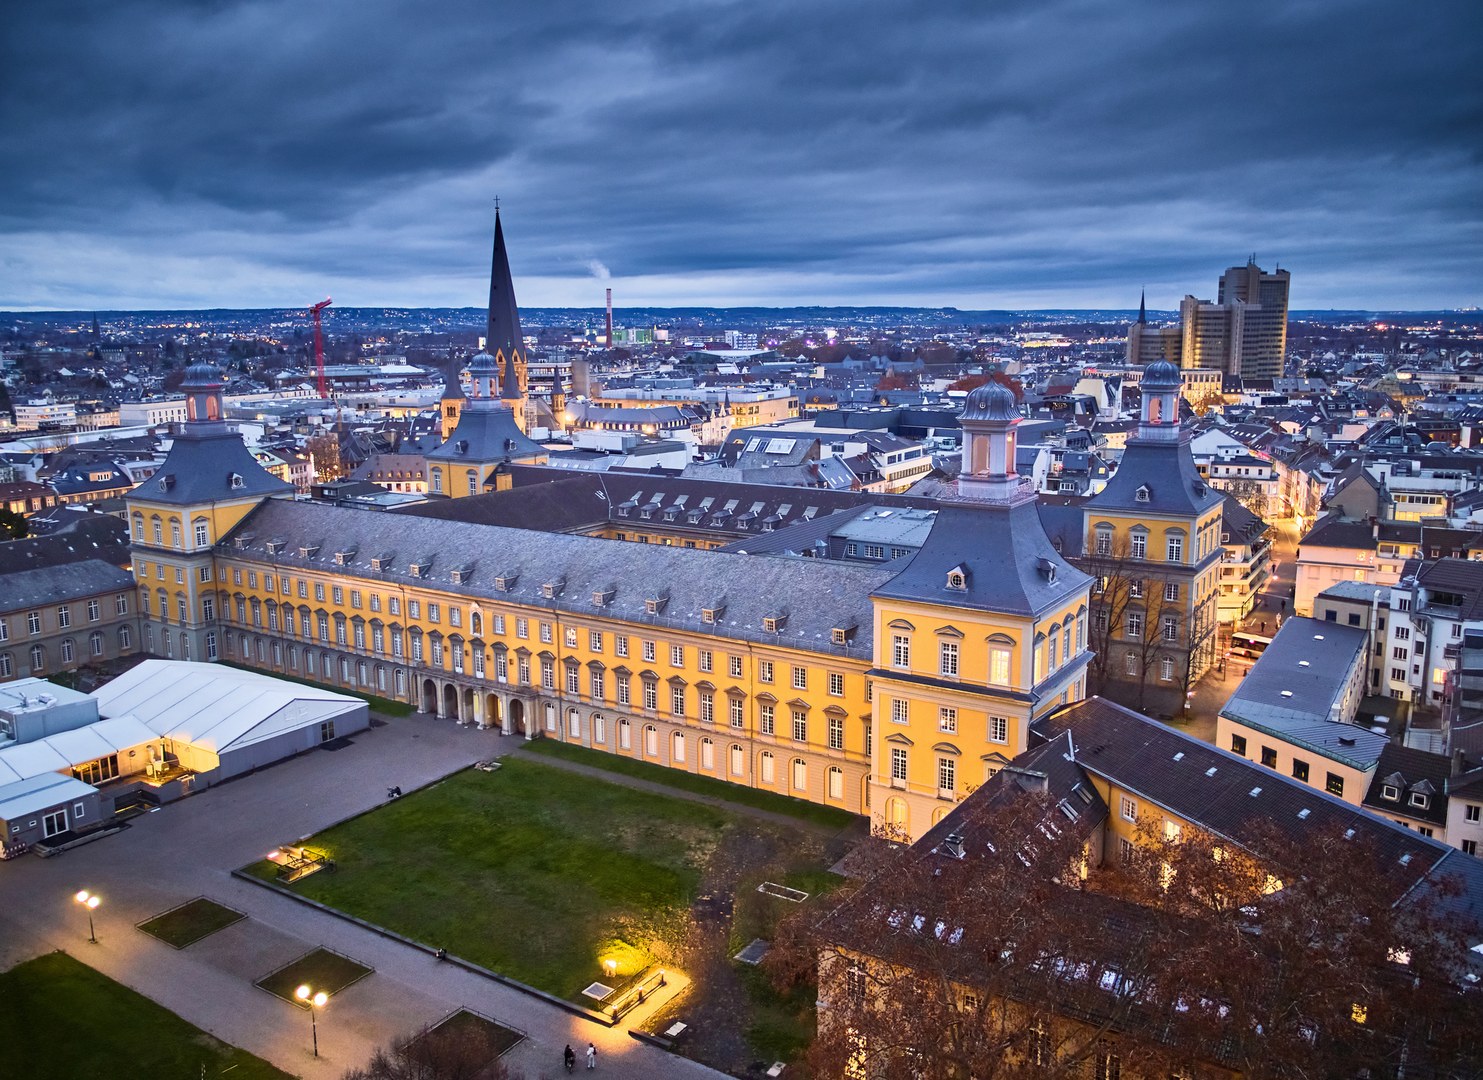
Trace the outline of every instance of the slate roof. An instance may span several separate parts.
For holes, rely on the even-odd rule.
[[[1405,571],[1406,576],[1414,574],[1416,586],[1428,592],[1427,608],[1442,602],[1435,595],[1442,592],[1459,598],[1461,604],[1452,606],[1459,608],[1459,618],[1467,620],[1483,619],[1483,564],[1475,560],[1446,557],[1417,564],[1418,560],[1408,560]]]
[[[263,470],[246,446],[238,432],[221,424],[200,425],[186,424],[183,433],[176,437],[165,460],[153,476],[133,489],[130,495],[141,500],[172,505],[199,504],[292,493],[294,486]],[[233,475],[241,477],[241,487],[233,487]]]
[[[1356,661],[1362,662],[1369,638],[1364,630],[1310,618],[1290,617],[1219,712],[1225,717],[1364,771],[1372,767],[1389,741],[1386,737],[1338,719],[1332,714]]]
[[[131,561],[127,523],[118,518],[100,514],[77,514],[77,520],[58,530],[47,535],[0,543],[0,576],[20,570],[54,566],[90,559],[96,559],[117,566],[129,565]]]
[[[1392,744],[1383,749],[1369,789],[1363,801],[1365,807],[1380,814],[1394,814],[1426,822],[1444,829],[1447,823],[1447,792],[1451,769],[1451,760],[1448,755]],[[1397,788],[1398,800],[1390,800],[1383,797],[1382,789],[1387,786]],[[1428,805],[1424,808],[1413,805],[1411,801],[1413,794],[1425,796]]]
[[[874,593],[881,598],[914,601],[1033,616],[1066,602],[1088,586],[1092,579],[1066,561],[1055,549],[1042,526],[1034,500],[1024,501],[1011,506],[965,502],[944,502],[923,546],[897,575]],[[966,589],[948,588],[948,572],[960,567],[967,572]]]
[[[603,486],[585,475],[577,476],[563,472],[555,478],[501,492],[491,492],[469,497],[424,502],[393,511],[398,514],[557,533],[596,528],[607,522],[610,506],[603,496]]]
[[[1382,521],[1377,523],[1343,518],[1334,513],[1322,517],[1300,541],[1300,548],[1305,545],[1364,550],[1373,550],[1379,542],[1424,544],[1429,549],[1436,547],[1442,555],[1456,555],[1483,547],[1483,531],[1447,528],[1426,525],[1416,522]]]
[[[749,557],[654,544],[624,543],[582,536],[538,532],[404,514],[379,514],[311,503],[270,500],[257,507],[217,548],[224,558],[253,557],[282,566],[329,570],[339,575],[409,585],[425,583],[442,591],[485,600],[506,600],[588,616],[608,618],[841,655],[871,657],[872,608],[869,597],[892,573],[886,567],[846,563],[770,561],[764,565]],[[766,632],[764,618],[785,617],[779,633]],[[832,644],[833,629],[849,629],[847,645]],[[702,620],[705,608],[725,608],[713,624]],[[597,592],[612,592],[602,607],[593,602]],[[503,592],[495,584],[499,576],[514,582]],[[410,572],[413,562],[427,563],[421,576]],[[646,610],[651,600],[661,600],[657,613]],[[385,559],[382,570],[373,569],[372,559]],[[349,555],[342,566],[335,561],[339,551]],[[269,553],[268,543],[281,542],[282,549]]]
[[[475,464],[498,462],[545,456],[546,450],[525,435],[519,428],[511,408],[482,399],[469,401],[461,410],[457,426],[445,443],[425,455],[428,461]]]
[[[0,575],[0,611],[15,611],[134,588],[134,575],[114,565],[95,559],[33,569],[23,569]],[[88,624],[79,620],[77,628],[84,631]]]
[[[1323,832],[1348,835],[1366,841],[1387,866],[1395,870],[1402,891],[1436,866],[1452,849],[1305,784],[1296,781],[1100,697],[1093,697],[1031,723],[1033,734],[1049,741],[1069,731],[1074,742],[1076,762],[1089,773],[1106,779],[1174,815],[1250,849],[1263,826],[1269,823],[1298,843]]]
[[[1091,497],[1090,506],[1097,510],[1125,510],[1143,513],[1164,513],[1196,516],[1214,506],[1224,497],[1199,475],[1188,442],[1152,442],[1134,438],[1129,439],[1121,460],[1102,491]],[[1146,485],[1150,494],[1147,502],[1137,499],[1137,490]]]

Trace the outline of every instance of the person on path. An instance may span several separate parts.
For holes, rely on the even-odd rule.
[[[596,1053],[595,1044],[589,1041],[589,1045],[586,1051],[586,1066],[589,1071],[595,1069],[596,1063]]]
[[[570,1074],[573,1070],[576,1056],[572,1047],[568,1044],[565,1048],[563,1057],[565,1069]]]

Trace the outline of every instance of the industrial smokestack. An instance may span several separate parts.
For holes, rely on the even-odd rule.
[[[610,287],[606,289],[606,319],[605,323],[606,339],[606,348],[611,350],[614,344],[613,333],[613,321],[612,288]]]

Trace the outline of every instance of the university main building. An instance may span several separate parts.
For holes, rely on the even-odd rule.
[[[186,374],[187,418],[159,472],[127,497],[145,651],[177,659],[224,660],[402,700],[440,716],[574,743],[842,808],[919,838],[965,795],[1027,748],[1030,722],[1085,696],[1093,580],[1064,559],[1042,527],[1033,491],[1015,474],[1017,407],[1012,392],[992,382],[970,394],[962,420],[962,468],[955,495],[941,499],[927,540],[912,555],[876,564],[747,555],[684,546],[683,533],[737,502],[724,490],[643,521],[660,542],[640,543],[489,523],[491,501],[540,500],[540,486],[510,488],[509,472],[545,461],[545,450],[523,433],[526,358],[502,234],[497,222],[486,351],[472,358],[467,396],[452,372],[442,404],[446,442],[428,457],[428,490],[448,498],[412,513],[384,513],[295,501],[291,487],[264,472],[222,417],[222,377],[211,365],[194,365]],[[1109,529],[1136,532],[1139,556],[1165,571],[1181,568],[1190,612],[1214,603],[1219,507],[1184,459],[1189,447],[1178,436],[1178,373],[1153,364],[1145,374],[1143,415],[1127,508],[1087,503],[1082,545],[1094,551]],[[811,500],[808,489],[786,489],[792,504]]]

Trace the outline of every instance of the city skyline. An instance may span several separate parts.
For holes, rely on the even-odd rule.
[[[1352,2],[1290,5],[1233,22],[1212,10],[1098,8],[1074,2],[989,13],[938,6],[925,16],[878,5],[530,8],[427,19],[405,7],[301,12],[276,3],[195,11],[126,4],[72,22],[56,9],[27,10],[2,52],[0,114],[11,137],[0,152],[0,309],[107,310],[296,307],[328,294],[345,306],[477,306],[496,193],[502,198],[526,306],[595,307],[610,283],[624,306],[949,305],[965,309],[1130,309],[1145,288],[1150,309],[1175,310],[1184,294],[1208,295],[1212,272],[1248,258],[1294,272],[1293,309],[1424,310],[1476,306],[1483,262],[1483,165],[1468,133],[1483,101],[1470,8],[1453,2],[1396,20],[1387,5]]]

